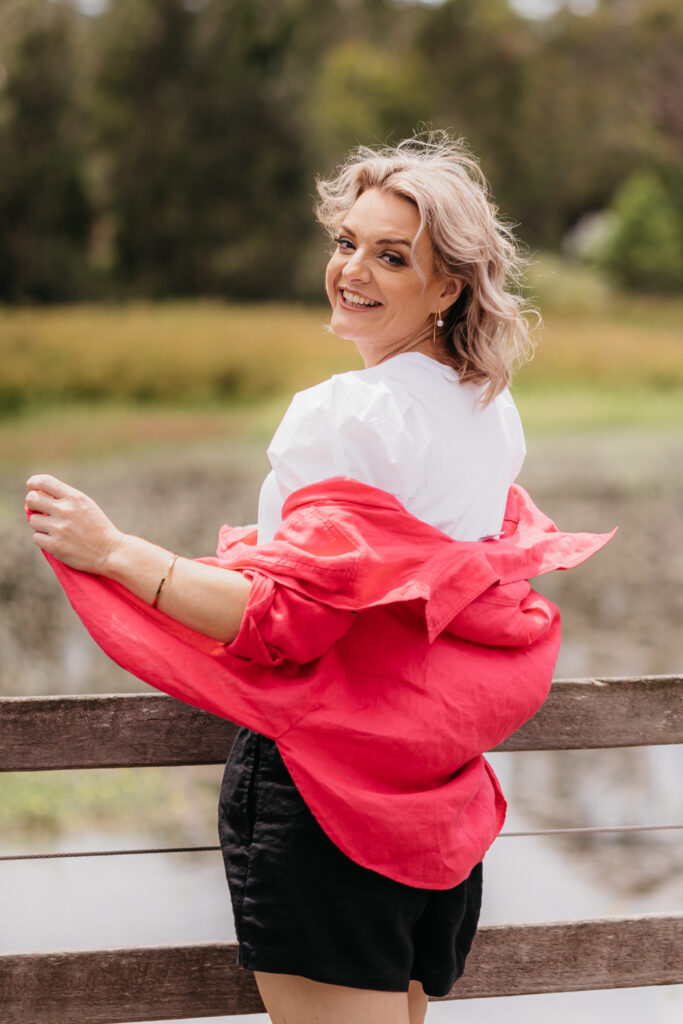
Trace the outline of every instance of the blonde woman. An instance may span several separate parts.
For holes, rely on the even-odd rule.
[[[556,610],[528,588],[527,576],[581,560],[605,540],[571,544],[512,487],[525,455],[522,427],[508,388],[512,363],[530,347],[523,303],[513,288],[521,264],[511,232],[497,217],[484,177],[463,143],[434,132],[390,148],[356,150],[331,180],[319,181],[317,215],[334,240],[325,278],[333,331],[356,345],[366,368],[339,375],[295,396],[268,450],[272,469],[261,490],[257,538],[226,534],[213,565],[188,560],[117,529],[88,497],[48,475],[30,478],[27,502],[36,544],[47,553],[80,616],[107,652],[150,683],[242,724],[223,778],[219,826],[243,966],[253,971],[274,1024],[421,1024],[429,995],[446,995],[463,970],[480,914],[482,856],[502,825],[505,801],[482,754],[534,713],[547,692],[559,640]]]

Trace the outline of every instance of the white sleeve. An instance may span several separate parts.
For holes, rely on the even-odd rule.
[[[410,457],[427,438],[418,436],[425,431],[416,429],[408,400],[401,401],[381,380],[365,381],[352,373],[337,376],[295,396],[268,449],[269,458],[283,499],[300,487],[336,476],[346,476],[389,492],[404,500],[421,484],[414,470],[421,460]]]

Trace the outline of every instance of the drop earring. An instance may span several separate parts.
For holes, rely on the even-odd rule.
[[[434,315],[433,336],[433,344],[436,345],[436,334],[437,326],[440,328],[444,326],[444,322],[441,316],[440,310]]]

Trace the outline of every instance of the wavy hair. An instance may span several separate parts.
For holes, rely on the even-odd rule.
[[[414,202],[420,216],[420,228],[412,246],[426,229],[431,239],[436,273],[457,277],[466,282],[458,298],[442,316],[445,325],[436,332],[442,358],[454,367],[461,382],[483,386],[482,401],[487,404],[508,385],[514,366],[533,354],[528,315],[535,316],[540,323],[540,314],[521,294],[522,272],[528,261],[513,234],[512,226],[502,221],[492,200],[487,180],[463,139],[455,139],[444,131],[430,131],[414,135],[395,146],[357,147],[331,178],[315,180],[319,199],[315,207],[316,217],[333,237],[345,215],[364,191],[376,187]]]

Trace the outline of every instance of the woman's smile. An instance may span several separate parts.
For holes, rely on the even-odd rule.
[[[345,308],[353,309],[355,311],[366,312],[379,307],[383,304],[378,301],[365,296],[358,292],[343,287],[339,289],[340,301]]]

